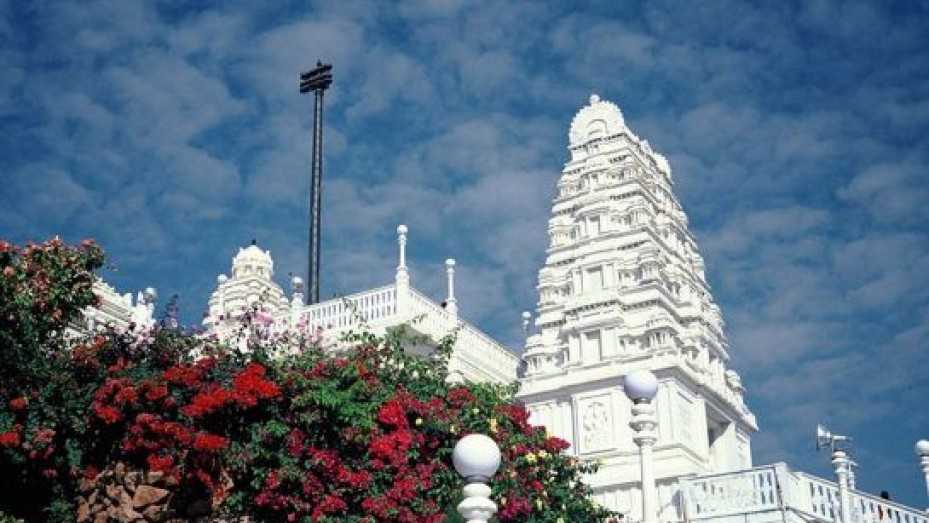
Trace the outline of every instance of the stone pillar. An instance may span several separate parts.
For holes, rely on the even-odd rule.
[[[446,310],[453,316],[457,316],[458,312],[457,302],[454,291],[454,268],[456,263],[454,259],[449,258],[445,261],[447,276],[448,295],[446,301]]]

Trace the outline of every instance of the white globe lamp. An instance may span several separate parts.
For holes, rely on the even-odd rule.
[[[929,440],[920,440],[916,442],[915,448],[916,454],[920,457],[929,457]]]
[[[492,438],[482,434],[471,434],[462,438],[456,445],[453,451],[453,464],[457,472],[469,482],[488,482],[494,475],[501,464],[501,454],[499,448]]]
[[[651,371],[645,370],[636,370],[626,375],[624,381],[624,390],[626,395],[634,402],[650,401],[655,397],[658,387],[658,382],[656,377]]]

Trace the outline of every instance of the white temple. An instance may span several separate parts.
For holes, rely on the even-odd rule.
[[[843,523],[929,523],[928,513],[856,490],[849,457],[839,449],[832,456],[838,483],[794,471],[782,463],[752,467],[751,436],[759,427],[744,398],[745,388],[731,364],[724,323],[704,274],[704,263],[675,193],[669,162],[627,127],[619,107],[594,95],[572,120],[569,135],[570,158],[562,171],[548,226],[550,242],[538,279],[539,298],[533,331],[527,336],[519,395],[536,423],[569,442],[575,456],[601,463],[600,471],[588,478],[597,502],[626,514],[627,521],[647,523],[693,521],[720,523],[816,522]],[[509,383],[517,380],[518,356],[460,317],[454,290],[454,260],[446,260],[447,295],[441,305],[413,287],[406,261],[407,227],[397,228],[399,253],[395,281],[374,289],[311,305],[304,305],[302,280],[293,278],[290,298],[274,280],[272,253],[253,245],[239,249],[232,262],[231,276],[219,275],[203,324],[207,331],[225,340],[234,335],[246,310],[260,313],[271,330],[295,329],[310,334],[322,332],[332,339],[349,330],[383,331],[388,327],[405,323],[436,343],[445,335],[458,332],[449,368],[455,379]],[[92,320],[150,325],[155,292],[141,293],[136,303],[102,284],[94,288],[105,298],[103,307],[87,311]],[[644,368],[659,378],[653,421],[643,431],[624,392],[625,376]],[[639,453],[632,438],[652,451],[657,494],[655,514],[643,514]],[[929,483],[929,443],[924,443],[924,471]]]

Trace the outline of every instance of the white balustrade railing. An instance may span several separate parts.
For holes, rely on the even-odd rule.
[[[772,465],[738,472],[695,477],[682,480],[685,508],[688,519],[704,519],[778,509],[780,505],[776,467]]]
[[[851,521],[855,523],[929,523],[929,513],[919,510],[870,494],[855,490],[850,490]],[[811,512],[821,519],[835,522],[840,511],[838,487],[835,483],[797,471],[796,475],[804,492],[809,494]]]
[[[799,472],[790,471],[785,464],[781,463],[734,472],[682,478],[681,487],[685,518],[689,520],[700,520],[770,511],[792,512],[803,519],[831,523],[842,523],[838,485],[834,482]],[[851,512],[849,523],[929,523],[929,516],[926,512],[855,490],[850,490]]]
[[[497,377],[502,380],[505,375],[515,378],[519,360],[514,354],[472,325],[460,319],[415,289],[407,287],[404,296],[399,296],[396,284],[383,287],[304,307],[294,317],[289,314],[278,318],[276,328],[286,329],[291,322],[305,332],[313,332],[318,328],[331,333],[343,332],[350,329],[359,330],[365,325],[374,328],[411,321],[413,328],[437,341],[457,330],[455,349],[460,362],[467,362],[471,366],[484,369],[483,375]]]
[[[387,286],[308,306],[300,312],[297,322],[301,327],[309,332],[315,331],[317,327],[330,331],[341,331],[359,327],[362,325],[389,319],[397,315],[396,289],[394,285]]]

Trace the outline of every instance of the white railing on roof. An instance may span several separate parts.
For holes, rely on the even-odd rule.
[[[851,521],[857,523],[929,523],[929,513],[919,510],[870,494],[855,490],[850,490]],[[799,479],[802,490],[809,496],[811,511],[819,519],[834,521],[839,511],[839,493],[837,484],[802,472],[798,472],[794,475]]]
[[[437,342],[443,337],[457,330],[454,358],[456,364],[466,366],[470,369],[483,369],[473,376],[482,379],[506,380],[515,379],[519,360],[514,354],[472,325],[462,320],[418,291],[410,287],[403,296],[399,296],[396,284],[383,287],[304,307],[295,316],[285,315],[278,318],[276,328],[286,329],[292,320],[303,332],[314,332],[318,328],[331,333],[343,332],[351,329],[360,330],[365,325],[374,329],[410,321],[413,328]]]
[[[394,285],[389,285],[383,287],[308,306],[299,313],[298,324],[312,333],[318,326],[324,330],[341,331],[359,327],[363,324],[369,324],[392,318],[397,315],[396,289]]]
[[[828,523],[841,523],[839,494],[837,483],[803,473],[790,471],[785,464],[780,463],[739,471],[680,479],[686,520],[704,520],[739,515],[746,515],[765,512],[775,511],[791,512],[806,520],[813,520]],[[869,494],[855,490],[850,490],[851,510],[850,523],[929,523],[929,513]]]

